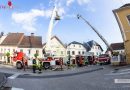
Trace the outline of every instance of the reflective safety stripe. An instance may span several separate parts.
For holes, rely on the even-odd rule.
[[[33,64],[33,66],[38,66],[35,64]]]

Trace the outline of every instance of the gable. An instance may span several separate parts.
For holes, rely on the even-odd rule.
[[[51,41],[51,47],[54,48],[65,48],[61,42],[56,38],[52,38]]]

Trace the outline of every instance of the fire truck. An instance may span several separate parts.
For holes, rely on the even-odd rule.
[[[101,65],[106,64],[110,64],[110,56],[107,54],[103,54],[99,55],[99,56],[96,61],[97,62]]]
[[[28,65],[28,61],[27,60],[29,59],[24,59],[23,56],[24,58],[24,53],[22,52],[17,52],[12,58],[13,62],[13,66],[16,66],[17,69],[22,69],[23,68],[23,64],[24,62],[27,66]]]
[[[32,66],[32,60],[30,59],[25,55],[24,54],[23,52],[17,52],[17,53],[13,58],[13,66],[16,66],[17,69],[22,69],[24,65],[24,64],[29,67]],[[51,68],[56,65],[63,65],[63,59],[61,58],[56,58],[49,57],[40,59],[42,62],[42,64],[44,69],[47,69]]]
[[[85,56],[80,55],[76,55],[76,58],[75,58],[77,66],[79,66],[80,67],[85,65]]]

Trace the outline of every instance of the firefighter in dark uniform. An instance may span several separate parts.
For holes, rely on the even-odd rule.
[[[33,73],[36,73],[36,68],[37,66],[36,59],[33,59],[32,64],[33,62]]]

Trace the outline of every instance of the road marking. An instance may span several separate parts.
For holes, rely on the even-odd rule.
[[[14,87],[10,90],[25,90],[21,88],[16,88]]]
[[[107,75],[121,75],[126,74],[130,74],[130,72],[122,72],[118,73],[114,73],[104,74]]]
[[[117,83],[130,83],[130,79],[114,79],[114,82]]]
[[[7,78],[9,79],[13,79],[17,78],[20,74],[21,73],[17,73],[9,77]]]
[[[130,71],[130,69],[123,69],[125,70],[121,70],[121,72],[125,72]]]

